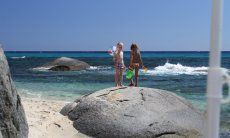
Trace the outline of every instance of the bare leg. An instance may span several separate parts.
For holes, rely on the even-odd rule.
[[[130,81],[129,87],[130,86],[134,86],[133,76]],[[132,67],[132,69],[136,69],[134,68]]]
[[[138,77],[135,77],[135,87],[139,86],[138,85]]]
[[[132,78],[129,85],[130,86],[134,86],[134,83]]]
[[[139,86],[138,85],[138,77],[139,67],[137,65],[135,68],[135,87]]]
[[[120,71],[121,70],[117,69],[117,87],[121,86],[120,85]]]
[[[119,71],[116,67],[115,70],[115,86],[118,87],[118,80],[119,82],[118,77],[119,75]]]
[[[123,69],[120,69],[119,76],[119,86],[122,86],[123,78]]]

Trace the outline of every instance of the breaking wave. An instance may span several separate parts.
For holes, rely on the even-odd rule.
[[[46,71],[49,71],[50,67],[34,67],[36,68],[32,68],[29,70],[36,71],[44,71],[42,72]]]
[[[206,75],[208,70],[208,67],[203,66],[199,67],[184,66],[179,63],[175,64],[172,64],[168,62],[167,62],[162,66],[158,66],[151,70],[149,70],[144,74],[151,75],[184,75],[182,74],[189,75]],[[145,71],[141,70],[143,74],[143,72]]]
[[[22,59],[26,58],[26,56],[23,56],[19,57],[11,57],[11,59]]]
[[[109,66],[90,66],[89,70],[109,70],[113,68]]]

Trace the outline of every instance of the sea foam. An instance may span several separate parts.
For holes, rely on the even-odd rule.
[[[23,56],[19,57],[11,57],[11,59],[22,59],[26,58],[26,56]]]
[[[113,68],[109,66],[90,66],[89,70],[109,70]]]
[[[164,65],[155,67],[155,68],[151,70],[151,69],[146,72],[145,73],[142,69],[141,72],[147,75],[184,75],[182,74],[189,75],[206,75],[208,70],[208,67],[203,66],[199,67],[183,66],[183,65],[179,63],[175,64],[172,64],[168,62],[167,61]]]
[[[34,67],[36,68],[32,68],[29,70],[36,71],[40,71],[44,72],[49,71],[50,67]]]

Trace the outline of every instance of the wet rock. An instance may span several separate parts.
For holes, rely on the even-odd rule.
[[[48,68],[48,70],[57,71],[75,71],[84,70],[90,67],[91,66],[87,63],[76,59],[64,57],[60,57],[62,58],[59,58],[51,62],[47,63],[40,67],[37,68]]]

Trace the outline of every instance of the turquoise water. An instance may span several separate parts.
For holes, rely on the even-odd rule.
[[[107,52],[6,52],[14,81],[18,90],[21,95],[29,97],[40,97],[50,99],[55,99],[68,101],[72,101],[75,97],[96,91],[102,89],[114,86],[114,72],[112,58]],[[140,86],[153,88],[157,88],[171,91],[189,100],[193,104],[202,110],[205,110],[206,104],[206,84],[208,61],[208,52],[142,52],[142,55],[145,66],[149,69],[146,73],[140,71]],[[92,68],[83,71],[61,72],[55,72],[44,70],[40,70],[36,68],[59,57],[64,57],[62,56],[76,58],[90,64]],[[222,105],[221,123],[222,129],[230,130],[230,109],[229,105]],[[230,67],[230,52],[224,52],[222,55],[222,66],[228,70]],[[125,51],[125,63],[129,63],[129,53]],[[124,80],[125,85],[129,84],[129,80]],[[224,87],[225,94],[228,87]]]

